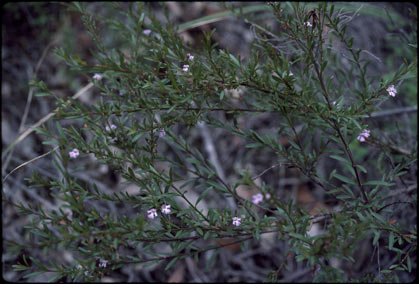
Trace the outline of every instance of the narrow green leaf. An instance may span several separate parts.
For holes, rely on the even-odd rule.
[[[217,13],[207,16],[196,19],[182,24],[178,26],[178,32],[180,32],[207,24],[219,21],[224,19],[230,16],[233,16],[237,9],[232,10],[234,11],[230,11],[230,10]],[[271,10],[271,7],[267,5],[255,5],[251,6],[245,7],[242,8],[243,14],[245,14],[258,11],[262,11]]]
[[[393,232],[390,232],[389,237],[389,249],[391,250],[393,247],[395,241],[395,237]]]
[[[42,144],[45,145],[59,145],[59,142],[55,140],[51,140],[53,141],[42,141]]]
[[[221,91],[219,97],[220,97],[220,101],[222,101],[224,97],[225,93],[224,91],[225,90]]]
[[[48,283],[54,282],[56,280],[62,277],[63,275],[60,273],[56,273],[55,275],[48,280]]]
[[[410,273],[412,268],[411,263],[410,255],[408,255],[407,258],[407,262],[408,272]]]
[[[356,182],[346,177],[336,173],[334,175],[335,179],[336,178],[342,181],[342,182],[354,185],[357,185]]]
[[[212,186],[218,190],[222,192],[228,193],[228,190],[224,188],[224,187],[213,181],[210,180],[206,182],[208,184]]]
[[[365,221],[366,217],[365,219],[365,215],[364,217],[361,212],[356,212],[357,216],[359,217],[361,221]]]
[[[258,227],[256,227],[254,233],[253,232],[253,237],[257,240],[261,239],[260,238],[260,231]]]
[[[343,163],[351,165],[350,161],[349,161],[344,158],[340,156],[334,155],[330,155],[329,157],[336,160],[343,162]]]
[[[367,172],[367,170],[365,169],[366,168],[361,165],[356,165],[356,167],[360,169],[360,170],[366,174]]]
[[[336,169],[332,169],[334,170],[330,173],[329,177],[329,181],[333,178],[336,172]]]
[[[26,258],[25,254],[23,254],[23,260],[25,265],[28,266],[29,266],[29,265]]]
[[[167,271],[178,259],[178,257],[174,257],[173,259],[169,261],[169,262],[166,266],[164,270]]]
[[[18,264],[16,265],[12,265],[13,270],[16,271],[24,271],[32,268],[30,267],[25,266]]]
[[[296,143],[291,140],[293,139],[288,139],[288,142],[291,146],[297,150],[300,150],[300,148]]]
[[[352,190],[345,184],[342,185],[342,186],[345,190],[347,193],[350,193],[348,194],[354,198],[355,198],[355,196]]]
[[[378,185],[387,186],[387,187],[392,185],[395,183],[388,183],[384,181],[380,181],[376,180],[377,181],[369,181],[363,184],[364,185]]]
[[[236,57],[233,56],[235,55],[229,54],[229,56],[234,63],[237,67],[240,67],[241,65],[239,61]]]
[[[373,245],[374,247],[377,243],[379,239],[381,232],[382,231],[376,230],[378,231],[374,231]]]
[[[208,239],[211,235],[211,233],[212,232],[208,231],[204,234],[203,238],[204,240]]]
[[[134,143],[140,139],[144,134],[145,133],[139,133],[132,139],[132,143]]]
[[[35,94],[36,98],[37,97],[51,96],[51,94],[43,92]]]
[[[370,212],[371,214],[372,215],[377,219],[383,224],[387,224],[387,221],[380,215],[374,212]]]
[[[33,272],[28,274],[22,277],[25,278],[29,278],[34,277],[41,274],[46,273],[43,271],[36,271],[38,272]]]
[[[336,196],[336,198],[345,200],[354,198],[352,196],[341,194],[343,195],[340,195]]]
[[[305,241],[307,240],[307,238],[300,234],[295,233],[291,232],[290,231],[289,235],[297,239]]]
[[[212,187],[207,188],[203,193],[201,193],[195,204],[195,207],[201,200],[202,199],[203,199],[207,193],[211,190],[212,190]]]
[[[248,143],[250,144],[246,144],[245,147],[248,148],[255,148],[262,147],[264,146],[260,143]]]

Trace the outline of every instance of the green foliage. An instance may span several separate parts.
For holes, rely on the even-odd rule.
[[[33,208],[17,205],[21,213],[34,216],[32,223],[26,227],[34,237],[32,246],[53,250],[59,247],[78,252],[81,268],[42,264],[34,258],[14,266],[15,270],[32,270],[27,279],[43,272],[56,272],[52,280],[67,276],[72,281],[97,281],[110,271],[131,264],[166,260],[165,270],[187,256],[199,257],[201,252],[217,249],[224,245],[196,244],[197,240],[215,240],[235,236],[240,244],[250,239],[260,240],[262,234],[274,231],[287,241],[296,260],[302,261],[316,272],[313,281],[354,281],[343,270],[327,265],[332,258],[355,262],[357,245],[360,241],[371,238],[373,244],[385,243],[385,248],[397,254],[398,262],[380,273],[393,275],[396,270],[412,271],[412,258],[416,252],[416,229],[390,224],[384,212],[392,205],[386,202],[401,174],[416,164],[416,148],[409,153],[397,151],[400,147],[393,142],[381,142],[379,130],[368,123],[368,118],[383,101],[392,100],[385,89],[416,73],[416,52],[410,47],[405,50],[407,60],[381,81],[367,76],[368,63],[347,34],[343,18],[334,6],[322,2],[309,11],[305,3],[284,3],[276,2],[243,10],[239,17],[256,10],[272,11],[281,27],[281,33],[277,34],[257,24],[253,25],[257,37],[247,61],[215,45],[212,40],[213,32],[205,34],[201,49],[194,50],[179,38],[178,31],[200,24],[196,21],[177,27],[168,21],[164,24],[157,20],[145,4],[130,3],[127,10],[112,3],[126,19],[103,17],[90,12],[86,3],[74,3],[74,10],[79,12],[96,48],[93,52],[97,63],[92,64],[65,48],[58,48],[55,53],[74,70],[92,77],[91,81],[100,91],[101,97],[95,105],[86,105],[77,101],[57,97],[56,119],[75,121],[71,125],[58,122],[50,129],[38,127],[38,132],[53,139],[44,143],[60,146],[54,166],[61,174],[61,178],[47,179],[36,173],[27,180],[33,188],[43,188],[65,204],[58,212],[44,212],[42,208]],[[222,178],[216,168],[190,140],[187,131],[202,122],[242,138],[250,150],[262,148],[288,166],[296,168],[315,185],[321,188],[333,200],[343,205],[342,210],[313,216],[295,206],[292,201],[274,200],[256,206],[237,194],[239,184],[254,184],[248,173],[234,186]],[[95,184],[86,184],[74,177],[73,160],[68,153],[78,148],[80,161],[90,153],[100,162],[108,165],[140,189],[141,194],[115,193],[111,195],[101,192]],[[260,133],[243,127],[237,121],[259,113],[273,113],[281,117],[276,133]],[[129,204],[138,209],[138,216],[117,216],[99,213],[92,203],[103,201]],[[232,198],[237,208],[211,208],[206,212],[199,207],[201,201],[212,197]],[[121,48],[104,41],[102,24],[118,31]],[[386,156],[368,163],[363,159],[368,153],[367,147],[380,147]],[[327,220],[324,234],[313,236],[308,234],[310,226],[318,222],[317,217]],[[316,168],[322,158],[334,165],[334,170],[324,176]],[[192,184],[199,194],[196,201],[189,200],[183,189]],[[142,256],[119,254],[121,248],[134,248],[141,246]],[[349,69],[339,65],[340,48],[348,52]],[[157,147],[161,142],[171,146],[174,155],[162,155]],[[54,96],[43,82],[31,82],[43,92],[39,96]],[[170,252],[159,252],[154,249],[158,243],[169,243]],[[371,136],[361,143],[357,138],[364,129],[371,129]],[[232,123],[218,119],[216,112],[223,112],[233,117]],[[153,207],[159,215],[154,221],[146,217]],[[176,134],[172,129],[177,126],[185,126],[185,134]],[[278,139],[279,134],[288,137],[289,146],[285,146]],[[161,214],[161,207],[170,204],[171,214]],[[208,269],[218,260],[215,252],[207,264]],[[261,192],[274,194],[276,190],[264,185]],[[273,214],[260,216],[255,207],[259,207]],[[171,170],[165,171],[155,165],[166,162]],[[268,281],[278,281],[276,272],[266,276]],[[271,38],[283,40],[281,47],[272,44]],[[233,216],[241,218],[239,227],[232,224]],[[210,21],[226,15],[221,14],[202,20]],[[99,259],[108,261],[108,265],[96,265]],[[188,207],[180,206],[180,198]],[[240,95],[232,91],[245,90]],[[395,165],[387,162],[390,156]]]

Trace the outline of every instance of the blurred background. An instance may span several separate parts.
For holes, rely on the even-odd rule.
[[[37,97],[28,84],[34,77],[45,82],[51,91],[62,97],[72,96],[88,83],[89,76],[72,71],[53,53],[54,47],[63,46],[90,63],[96,62],[90,51],[94,45],[82,23],[80,14],[69,10],[69,3],[14,2],[2,5],[2,52],[1,107],[2,152],[13,143],[21,133],[51,112],[55,107],[55,103],[50,97]],[[213,268],[209,270],[204,269],[211,254],[197,262],[191,259],[178,262],[168,270],[164,270],[165,264],[158,264],[147,267],[140,265],[128,266],[112,272],[104,278],[105,282],[121,281],[140,282],[150,281],[175,282],[259,282],[264,280],[269,272],[285,264],[287,268],[280,271],[277,278],[287,282],[306,282],[313,278],[312,271],[302,263],[296,262],[286,254],[288,246],[286,242],[276,240],[274,234],[264,234],[260,242],[253,242],[248,250],[241,252],[239,247],[232,246],[222,249]],[[339,3],[350,11],[358,11],[358,15],[348,23],[348,33],[354,37],[354,45],[369,51],[363,56],[370,56],[369,75],[382,76],[399,68],[403,58],[413,54],[408,43],[417,43],[417,7],[411,3],[387,2],[359,3]],[[224,175],[229,182],[234,182],[239,178],[238,170],[247,169],[254,176],[278,162],[268,151],[246,149],[240,139],[217,129],[203,129],[196,128],[191,142],[203,152],[208,138],[208,133],[217,144],[216,151]],[[403,141],[403,148],[410,151],[417,141],[417,112],[410,107],[417,106],[417,77],[403,82],[398,88],[398,94],[395,99],[380,106],[383,110],[402,110],[401,114],[393,115],[380,114],[371,125],[388,131],[388,138]],[[315,207],[333,209],[336,204],[327,200],[326,196],[295,170],[277,167],[255,181],[260,184],[264,183],[281,192],[281,198],[294,198],[299,205],[309,211]],[[216,28],[213,40],[219,43],[219,48],[226,48],[232,53],[246,59],[249,55],[250,43],[256,38],[248,22],[230,17],[216,22],[189,29],[181,33],[185,41],[195,47],[199,47],[203,32]],[[47,194],[41,191],[28,189],[24,178],[30,176],[34,169],[47,176],[54,175],[55,170],[50,163],[54,156],[50,155],[17,170],[2,185],[5,196],[15,202],[41,204],[46,208],[55,208],[60,205]],[[15,168],[25,162],[51,150],[51,146],[42,144],[44,137],[32,133],[15,146],[13,150],[2,156],[2,179]],[[350,265],[338,262],[333,265],[351,273],[352,277],[378,272],[378,262],[370,257],[380,253],[381,268],[394,262],[396,256],[382,251],[374,252],[370,239],[360,244],[358,262]],[[166,2],[171,20],[177,25],[225,10],[219,2]],[[42,250],[14,252],[3,243],[2,262],[2,275],[5,280],[13,282],[27,281],[20,272],[12,271],[11,266],[21,259],[23,254],[58,259],[68,264],[73,263],[74,259],[71,252],[60,251],[55,255],[42,256]],[[3,240],[26,241],[27,237],[23,228],[30,220],[27,216],[19,216],[14,208],[2,202],[2,222]],[[81,177],[99,184],[103,190],[130,190],[120,183],[121,178],[107,166],[91,162]],[[246,126],[262,133],[272,131],[276,126],[270,114],[259,114],[246,121]],[[105,17],[117,16],[109,4],[91,1],[88,5],[89,10]],[[406,207],[399,210],[396,217],[411,225],[416,224],[416,208]],[[255,22],[271,25],[275,31],[275,18],[269,12],[259,12],[254,15]],[[88,105],[94,103],[100,93],[92,87],[79,100]],[[118,35],[112,29],[103,33],[106,42],[118,45]],[[416,257],[412,272],[399,274],[401,282],[413,281],[416,274]],[[162,6],[152,2],[151,7],[158,19],[165,22]],[[412,170],[404,179],[406,187],[416,184],[416,171]],[[360,148],[355,152],[366,160],[374,155],[365,149]],[[261,5],[260,2],[235,2],[237,6]],[[247,198],[256,192],[243,188],[240,194]],[[42,282],[47,280],[48,275],[40,275],[30,281]],[[319,170],[328,173],[331,165],[319,164]],[[124,210],[124,214],[130,213],[129,209],[111,208],[108,210]],[[406,191],[407,199],[415,191]]]

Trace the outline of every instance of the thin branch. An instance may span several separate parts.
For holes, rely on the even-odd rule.
[[[33,95],[34,88],[30,86],[29,91],[27,98],[27,101],[25,107],[22,118],[19,128],[19,132],[21,132],[22,131],[26,121]],[[34,78],[36,77],[41,66],[50,47],[57,42],[57,38],[54,38],[45,48],[42,54],[40,59],[38,61],[33,74],[31,77]],[[2,175],[4,174],[7,168],[12,156],[14,152],[14,149],[12,149],[3,165]]]
[[[165,256],[138,261],[129,260],[117,262],[120,264],[139,263],[143,263],[151,261],[168,260],[169,260],[176,257],[190,256],[194,254],[195,253],[201,253],[207,251],[224,247],[243,242],[244,241],[249,240],[253,238],[253,236],[252,236],[245,238],[235,241],[229,243],[211,247],[195,252],[191,253],[186,253],[168,256]]]
[[[23,163],[17,167],[13,169],[10,173],[6,175],[2,182],[2,185],[8,177],[9,176],[14,172],[20,168],[29,164],[41,158],[46,156],[55,151],[60,147],[58,146],[57,146],[48,152],[32,159]]]
[[[258,178],[264,174],[268,171],[278,166],[292,165],[289,163],[277,163],[266,169],[256,176],[255,176],[250,179],[254,180]]]
[[[396,108],[397,109],[384,110],[371,113],[370,118],[375,118],[384,116],[388,116],[402,114],[413,112],[417,112],[417,106],[408,106],[410,107]]]
[[[7,153],[30,134],[38,127],[47,121],[56,114],[54,113],[60,109],[56,108],[55,110],[44,117],[34,124],[21,134],[19,136],[12,144],[8,146],[4,152],[2,154],[2,159],[6,153]],[[73,94],[72,99],[76,99],[86,92],[92,87],[95,85],[93,83],[89,83],[81,89],[74,95]]]

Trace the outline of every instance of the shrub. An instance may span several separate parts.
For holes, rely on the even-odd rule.
[[[212,41],[213,31],[203,35],[202,45],[195,49],[185,43],[179,35],[177,26],[168,19],[165,24],[155,18],[146,5],[131,2],[126,8],[119,4],[112,4],[124,17],[104,17],[90,12],[85,3],[74,3],[74,8],[81,13],[85,25],[95,44],[94,65],[61,47],[55,51],[72,69],[88,75],[102,97],[91,106],[75,99],[56,96],[43,82],[32,82],[43,94],[56,98],[55,125],[38,127],[37,132],[49,138],[44,144],[56,146],[54,165],[60,176],[51,179],[38,173],[27,179],[31,187],[46,190],[64,205],[50,212],[24,204],[15,204],[20,213],[32,216],[31,224],[25,227],[30,232],[31,244],[7,243],[16,249],[41,248],[45,251],[69,250],[76,253],[77,262],[70,265],[24,258],[13,268],[32,271],[27,278],[46,272],[55,272],[53,280],[65,277],[72,281],[97,281],[111,271],[129,265],[166,261],[166,270],[179,260],[192,256],[197,262],[205,252],[238,243],[243,249],[272,231],[290,246],[283,254],[302,262],[313,271],[313,281],[393,281],[398,279],[398,271],[412,272],[416,250],[416,226],[395,217],[396,211],[416,204],[399,197],[416,189],[416,145],[408,145],[395,133],[387,137],[387,126],[378,127],[373,121],[381,104],[390,104],[403,95],[403,81],[416,76],[416,50],[409,46],[405,62],[386,76],[371,76],[367,69],[370,59],[346,33],[349,16],[324,2],[309,10],[307,3],[277,3],[262,6],[274,15],[279,27],[276,31],[253,22],[245,9],[231,9],[231,13],[245,20],[255,32],[249,58],[242,58],[220,48]],[[226,178],[210,144],[193,139],[195,128],[208,132],[208,127],[222,131],[249,155],[274,155],[278,161],[256,176],[244,169],[236,169],[236,180]],[[254,180],[275,168],[294,169],[308,180],[311,187],[320,189],[335,209],[315,214],[298,206],[293,199],[285,199],[277,187]],[[397,257],[392,264],[357,279],[331,264],[333,259],[355,264],[359,244],[365,240]],[[135,193],[117,192],[80,179],[77,174],[86,170],[92,159],[108,166],[123,177],[125,183],[135,185]],[[261,133],[246,126],[246,121],[260,114],[268,114],[274,125],[272,132]],[[120,43],[106,42],[102,33],[111,28],[118,32]],[[239,192],[244,185],[258,189],[250,199]],[[103,204],[111,204],[115,208],[129,208],[127,215],[118,210],[104,213]],[[282,266],[266,275],[268,281],[279,280]],[[314,235],[310,230],[314,224],[321,224],[324,232]],[[329,173],[318,172],[318,163],[328,163]],[[214,253],[207,264],[211,266],[217,258]],[[408,135],[416,136],[414,128]]]

